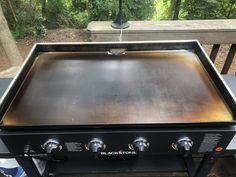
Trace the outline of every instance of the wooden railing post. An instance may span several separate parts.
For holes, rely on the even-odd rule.
[[[214,44],[211,51],[210,56],[210,58],[212,61],[214,63],[218,53],[220,46],[220,44]]]
[[[233,61],[236,51],[236,44],[232,44],[230,48],[227,56],[226,59],[225,63],[221,72],[221,74],[227,74]]]

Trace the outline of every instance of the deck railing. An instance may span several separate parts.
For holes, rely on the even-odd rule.
[[[222,44],[226,44],[229,46],[229,50],[225,53],[223,66],[220,72],[227,75],[235,57],[236,49],[236,19],[232,20],[199,20],[177,21],[131,21],[129,28],[122,30],[122,40],[125,41],[158,40],[176,40],[195,39],[199,40],[202,45],[212,45],[211,51],[209,55],[212,61],[216,62],[217,55],[219,55],[219,51]],[[89,24],[87,28],[90,33],[91,37],[91,41],[119,41],[121,31],[111,27],[111,21],[94,21]]]

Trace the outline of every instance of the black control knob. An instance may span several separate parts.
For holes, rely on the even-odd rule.
[[[135,139],[132,144],[129,144],[129,147],[130,149],[135,151],[138,152],[139,156],[141,157],[143,155],[143,151],[144,152],[149,148],[150,144],[147,140],[141,137],[136,139]]]
[[[41,146],[44,151],[45,149],[46,153],[51,154],[59,151],[63,148],[62,147],[58,141],[56,140],[50,139],[48,140]]]
[[[177,142],[172,144],[172,148],[176,150],[180,151],[184,153],[188,153],[192,148],[193,146],[193,142],[190,138],[186,137],[179,139]]]
[[[106,148],[106,147],[102,140],[95,138],[93,139],[85,146],[87,150],[88,150],[96,155],[97,155]]]

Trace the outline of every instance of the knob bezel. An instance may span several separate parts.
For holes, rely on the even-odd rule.
[[[176,143],[172,143],[172,148],[177,151],[179,150],[179,147],[178,146],[184,142],[190,143],[189,144],[192,148],[193,144],[193,141],[188,137],[182,137],[184,138],[180,138]]]
[[[150,144],[145,138],[141,137],[138,138],[133,141],[133,143],[129,144],[128,145],[129,149],[135,151],[134,143],[135,145],[137,142],[143,142],[141,143],[146,144],[146,149],[148,149],[150,145]]]
[[[47,150],[47,147],[50,146],[55,146],[51,149],[56,149],[57,151],[61,151],[62,149],[62,147],[58,141],[54,139],[48,139],[42,146],[41,144],[41,148],[44,150]]]
[[[85,144],[85,148],[89,151],[91,151],[90,146],[92,143],[96,143],[100,144],[102,148],[101,151],[105,150],[106,148],[106,146],[103,141],[97,138],[92,139],[88,144]]]

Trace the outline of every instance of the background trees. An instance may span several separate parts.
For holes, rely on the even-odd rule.
[[[168,20],[172,19],[176,20],[179,19],[183,20],[208,19],[231,19],[236,18],[236,0],[156,0],[157,5],[157,9],[158,7],[160,13],[156,19],[163,20]]]
[[[12,31],[15,38],[21,38],[34,35],[44,35],[47,31],[47,29],[54,28],[85,28],[90,20],[113,20],[118,12],[118,0],[0,0],[2,7],[10,28]],[[146,1],[138,0],[123,0],[123,11],[128,20],[162,20],[207,19],[223,19],[236,18],[236,0],[144,0]]]

